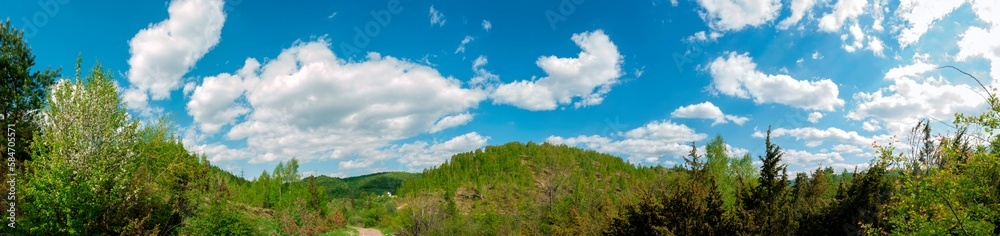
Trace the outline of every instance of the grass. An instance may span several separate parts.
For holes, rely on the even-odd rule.
[[[384,227],[373,227],[376,229],[380,231],[384,235],[393,235],[393,233],[394,231],[388,228]]]

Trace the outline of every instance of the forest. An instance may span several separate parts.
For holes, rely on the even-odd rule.
[[[0,101],[7,167],[1,168],[7,193],[4,234],[23,235],[334,235],[351,233],[351,227],[375,228],[387,234],[410,235],[846,235],[1000,235],[1000,139],[995,132],[1000,126],[1000,103],[994,94],[987,98],[991,109],[981,114],[956,114],[950,135],[934,135],[927,120],[914,125],[906,148],[896,148],[896,143],[873,144],[877,151],[868,168],[837,172],[829,166],[793,175],[786,170],[781,144],[772,142],[769,133],[763,144],[765,153],[731,156],[722,134],[703,144],[691,143],[691,151],[682,164],[673,167],[636,165],[616,156],[564,145],[513,142],[455,155],[446,162],[418,173],[392,172],[345,178],[301,176],[299,160],[293,158],[247,180],[212,165],[205,156],[186,149],[178,138],[177,127],[167,119],[141,120],[127,112],[112,72],[97,63],[92,69],[81,68],[82,58],[72,72],[38,68],[21,32],[7,22],[0,26]]]

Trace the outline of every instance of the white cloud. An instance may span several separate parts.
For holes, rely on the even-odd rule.
[[[723,36],[723,34],[715,31],[708,33],[705,31],[700,31],[686,38],[687,41],[692,42],[702,42],[715,41],[719,38]]]
[[[922,74],[936,69],[937,65],[930,64],[925,61],[929,55],[925,54],[917,54],[914,58],[915,60],[914,64],[896,67],[891,69],[884,74],[884,79],[889,80],[893,80],[905,78],[912,78]]]
[[[891,134],[902,134],[919,120],[924,118],[947,119],[957,113],[973,114],[985,108],[985,103],[982,97],[977,93],[983,92],[966,84],[953,84],[942,77],[934,77],[918,78],[923,73],[932,70],[935,66],[925,62],[917,56],[914,64],[895,68],[886,73],[884,79],[893,84],[870,93],[860,92],[854,95],[854,99],[858,102],[857,109],[848,113],[847,117],[856,120],[861,120],[867,118],[877,118],[882,122]],[[878,123],[869,124],[871,129],[878,129]]]
[[[858,49],[863,49],[864,47],[863,41],[864,43],[865,36],[859,25],[856,23],[849,27],[850,36],[853,38],[853,43],[848,44],[847,40],[847,36],[846,34],[841,37],[844,44],[843,47],[847,52],[852,52],[852,53]]]
[[[692,35],[687,38],[688,41],[692,41],[703,42],[708,41],[708,37],[707,36],[706,31],[699,31]]]
[[[324,38],[311,42],[298,42],[255,70],[254,60],[248,60],[248,64],[239,74],[243,79],[245,102],[250,111],[242,121],[238,121],[225,135],[229,139],[246,141],[246,151],[252,162],[281,161],[294,157],[302,159],[333,159],[354,157],[358,159],[343,165],[358,167],[385,156],[376,155],[378,150],[391,142],[464,124],[473,118],[469,111],[486,98],[486,92],[476,89],[464,89],[461,81],[443,76],[435,69],[415,63],[373,53],[364,61],[350,62],[336,57]],[[230,100],[231,96],[208,96],[203,104],[223,104]],[[207,92],[213,83],[221,83],[216,79],[207,81],[199,86]]]
[[[843,161],[844,159],[840,153],[832,152],[834,153],[811,153],[806,151],[796,150],[786,150],[782,160],[790,165],[801,166],[810,166],[828,163],[830,164]]]
[[[777,28],[784,30],[797,23],[808,13],[816,3],[816,0],[793,0],[790,7],[791,15],[787,18],[783,20],[778,24]]]
[[[862,129],[866,130],[871,132],[876,131],[881,129],[881,127],[878,121],[874,119],[870,119],[864,122],[863,121]]]
[[[235,104],[236,100],[241,97],[246,89],[243,83],[243,78],[251,75],[257,71],[260,65],[255,59],[247,59],[244,67],[237,75],[232,75],[225,73],[215,76],[204,78],[202,84],[194,88],[193,92],[187,105],[187,112],[193,117],[194,123],[198,124],[200,130],[208,134],[213,134],[219,131],[223,125],[231,124],[239,116],[249,112],[249,108],[241,104]]]
[[[171,2],[168,8],[169,19],[153,24],[137,33],[129,42],[131,57],[127,60],[130,68],[127,74],[132,89],[139,92],[131,92],[126,101],[133,107],[146,106],[147,92],[155,101],[169,98],[170,92],[180,87],[182,78],[195,64],[199,60],[220,41],[222,28],[224,24],[226,16],[223,11],[224,4],[222,0],[176,0]]]
[[[838,144],[833,146],[833,151],[837,153],[852,154],[862,153],[863,151],[862,149],[854,145],[844,144]]]
[[[460,126],[468,123],[473,119],[474,115],[467,113],[462,113],[462,114],[447,116],[442,118],[433,125],[429,131],[430,133],[434,133],[448,128]]]
[[[817,51],[815,51],[811,56],[811,58],[815,60],[819,60],[823,59],[823,56]]]
[[[490,92],[494,91],[500,83],[499,76],[492,73],[484,68],[487,65],[488,61],[487,57],[480,55],[474,60],[472,68],[476,75],[468,81],[469,85],[474,88],[478,88]]]
[[[374,160],[370,159],[355,159],[353,160],[343,161],[338,164],[339,168],[344,169],[357,169],[370,167],[373,163],[374,165]]]
[[[838,0],[833,7],[833,11],[822,16],[819,21],[819,27],[821,31],[832,32],[836,32],[843,26],[845,22],[855,19],[864,13],[864,10],[867,5],[867,0]]]
[[[125,89],[122,93],[122,99],[129,110],[138,111],[141,116],[148,117],[152,114],[153,109],[148,104],[149,97],[146,93],[141,90],[137,89]]]
[[[848,52],[852,53],[858,50],[867,50],[872,51],[875,56],[883,57],[884,45],[880,39],[873,35],[866,35],[857,22],[856,22],[848,28],[848,31],[852,42],[848,43],[848,34],[840,35],[843,42],[842,47]],[[867,47],[865,41],[867,38]]]
[[[875,31],[880,32],[884,30],[883,22],[886,15],[884,14],[888,12],[887,4],[888,6],[888,1],[884,0],[874,0],[871,6],[870,13],[873,19],[871,29]]]
[[[679,157],[687,155],[690,150],[689,143],[705,139],[707,135],[699,133],[684,125],[674,123],[666,120],[651,122],[643,126],[623,133],[619,132],[612,137],[605,137],[596,135],[586,136],[582,135],[575,137],[566,138],[558,136],[551,136],[545,141],[554,144],[565,144],[569,146],[580,146],[600,152],[624,156],[633,162],[657,163],[661,157]],[[611,139],[616,137],[618,140]]]
[[[471,36],[467,35],[468,36],[465,36],[456,50],[455,53],[464,53],[465,51],[465,46],[469,43],[475,40],[473,39],[476,39]]]
[[[671,118],[690,118],[709,119],[713,120],[712,125],[729,123],[731,121],[737,125],[741,125],[750,119],[749,118],[732,115],[726,115],[716,106],[710,102],[706,102],[679,107],[671,113]]]
[[[670,0],[671,5],[674,7],[678,6],[679,4],[678,0]]]
[[[982,20],[987,23],[995,27],[1000,26],[1000,2],[993,0],[971,0],[973,12]]]
[[[832,111],[836,108],[843,106],[844,101],[837,97],[839,93],[838,87],[829,78],[816,81],[807,81],[797,80],[787,75],[768,75],[756,70],[756,65],[747,53],[739,54],[730,51],[726,56],[717,58],[707,66],[713,80],[712,85],[715,91],[726,95],[744,98],[752,98],[756,104],[769,103],[778,103],[808,110],[815,110]]]
[[[475,132],[471,132],[451,139],[442,143],[437,143],[431,144],[421,141],[400,145],[394,145],[389,147],[384,151],[387,155],[399,157],[399,162],[405,165],[411,170],[415,171],[424,168],[438,165],[449,159],[454,155],[459,153],[471,151],[484,147],[490,138],[482,136]]]
[[[948,14],[955,10],[965,2],[965,0],[937,0],[933,1],[913,0],[901,0],[897,9],[896,13],[903,23],[902,27],[906,27],[898,34],[898,41],[900,46],[904,48],[909,45],[917,42],[923,34],[927,32],[931,25],[936,21],[941,19]]]
[[[873,52],[876,56],[883,56],[883,51],[885,46],[880,39],[873,35],[869,35],[871,36],[868,36],[868,49]]]
[[[965,32],[961,34],[961,40],[957,43],[960,50],[956,56],[956,60],[961,61],[965,61],[972,57],[980,57],[990,61],[991,68],[990,73],[991,80],[986,80],[986,78],[978,78],[985,83],[989,83],[995,85],[1000,81],[1000,39],[1000,26],[994,26],[989,30],[973,26],[968,28]],[[1000,25],[1000,22],[995,23]],[[967,78],[961,78],[964,80]]]
[[[190,127],[183,129],[181,140],[186,149],[187,149],[194,153],[205,155],[208,159],[210,161],[217,164],[221,162],[246,159],[251,157],[251,153],[244,149],[235,149],[231,148],[226,145],[218,143],[206,144],[205,141],[207,135],[198,131],[193,127]]]
[[[489,31],[492,27],[492,23],[488,20],[483,20],[482,25],[483,29],[487,31]]]
[[[183,87],[183,93],[186,97],[191,95],[194,91],[194,90],[197,86],[198,85],[194,82],[187,82]]]
[[[777,0],[697,0],[697,2],[704,10],[699,12],[702,19],[713,29],[719,31],[738,31],[748,26],[753,27],[759,26],[774,20],[779,15],[781,8],[781,2]]]
[[[444,25],[446,20],[444,14],[435,9],[433,5],[431,5],[429,11],[430,21],[431,25],[435,25],[442,26]]]
[[[819,112],[813,112],[808,115],[808,121],[812,123],[817,123],[823,116],[823,114]]]
[[[849,172],[862,171],[867,169],[871,166],[870,165],[869,163],[859,163],[855,164],[841,163],[835,163],[830,166],[836,171],[841,171],[845,170]]]
[[[547,56],[539,58],[536,63],[548,76],[535,80],[527,81],[523,80],[501,85],[495,90],[491,96],[495,104],[510,104],[520,108],[534,111],[545,110],[555,110],[559,105],[573,103],[576,108],[600,104],[613,85],[619,82],[618,78],[622,76],[621,67],[623,60],[617,48],[602,30],[572,35],[572,40],[582,49],[577,58],[559,58],[555,56]],[[575,102],[575,98],[581,98]]]
[[[802,127],[800,128],[787,129],[785,128],[779,128],[771,130],[771,137],[775,138],[783,136],[791,136],[796,138],[796,140],[802,140],[816,144],[811,146],[817,146],[826,141],[834,141],[842,144],[867,145],[871,145],[876,139],[863,136],[854,131],[846,131],[835,127],[831,127],[826,129],[819,129],[812,127]],[[767,133],[760,131],[755,131],[752,136],[759,138],[764,138]]]

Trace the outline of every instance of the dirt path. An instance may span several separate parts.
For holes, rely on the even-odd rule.
[[[384,236],[382,232],[376,229],[368,228],[351,227],[353,228],[359,232],[359,236]]]

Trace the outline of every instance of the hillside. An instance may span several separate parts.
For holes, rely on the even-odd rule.
[[[405,207],[399,212],[400,216],[411,221],[403,223],[417,226],[425,225],[430,227],[411,227],[407,234],[469,234],[479,230],[501,234],[563,234],[580,233],[591,235],[600,233],[617,213],[620,206],[635,200],[637,191],[653,183],[656,175],[670,170],[660,167],[638,167],[614,156],[561,145],[526,143],[515,142],[456,155],[440,166],[426,170],[420,178],[405,182],[399,191],[403,198],[398,204]]]
[[[324,188],[328,196],[332,198],[356,198],[365,193],[380,195],[388,192],[396,194],[398,188],[406,181],[419,177],[420,173],[398,172],[382,172],[358,176],[343,178],[325,176],[309,177],[304,178],[302,182],[307,182],[315,179],[316,185]]]

